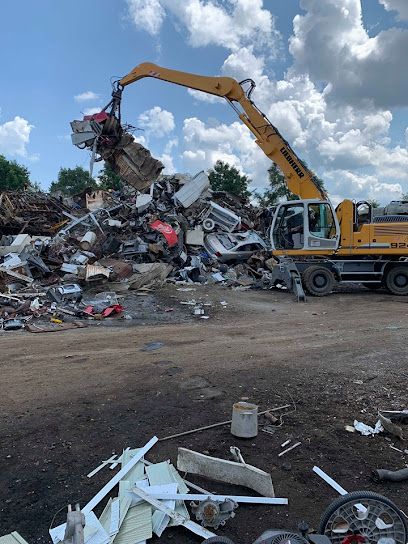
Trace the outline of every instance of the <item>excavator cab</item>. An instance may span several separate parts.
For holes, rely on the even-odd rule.
[[[272,249],[289,251],[292,250],[308,250],[315,251],[319,249],[333,251],[337,249],[339,242],[339,237],[340,230],[337,217],[330,202],[314,199],[312,200],[303,200],[291,201],[280,204],[277,209],[272,223],[271,234],[271,241]]]

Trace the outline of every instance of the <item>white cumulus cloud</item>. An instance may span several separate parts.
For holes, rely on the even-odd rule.
[[[157,106],[156,106],[140,114],[138,118],[138,126],[146,131],[147,134],[158,137],[162,137],[174,130],[175,126],[174,117],[172,113]]]
[[[215,126],[211,126],[196,118],[189,118],[184,120],[183,135],[185,149],[182,155],[184,168],[193,172],[212,167],[217,160],[221,160],[237,167],[242,173],[250,175],[256,182],[253,186],[266,186],[267,176],[266,172],[271,163],[255,143],[254,139],[246,127],[241,122],[235,122],[228,124],[221,123]]]
[[[200,91],[193,89],[187,89],[188,94],[189,94],[195,99],[202,102],[213,103],[215,103],[223,101],[224,99],[215,95],[213,95]]]
[[[333,100],[366,106],[372,104],[378,107],[386,108],[408,105],[408,71],[400,68],[405,65],[406,53],[408,46],[408,29],[392,28],[379,32],[374,38],[369,36],[363,25],[361,0],[301,0],[300,5],[306,11],[306,15],[296,15],[294,19],[294,33],[290,40],[290,51],[295,59],[294,68],[298,73],[308,73],[313,82],[326,85],[326,96]]]
[[[263,7],[263,0],[227,0],[220,2],[213,0],[128,0],[129,13],[133,22],[138,29],[143,29],[153,35],[158,34],[167,13],[173,15],[187,33],[189,44],[195,47],[202,47],[210,45],[217,45],[235,51],[245,44],[250,43],[260,46],[268,45],[270,55],[274,54],[274,48],[279,41],[280,36],[275,28],[274,19],[270,11]]]
[[[130,17],[134,25],[140,30],[144,30],[153,35],[157,35],[159,32],[162,24],[165,17],[165,13],[160,0],[127,0]]]
[[[256,85],[252,98],[294,148],[298,155],[324,180],[334,202],[346,198],[364,199],[371,198],[386,202],[408,191],[406,174],[408,167],[408,127],[405,134],[407,142],[396,144],[391,139],[394,107],[408,105],[408,72],[403,69],[408,42],[408,29],[392,27],[371,37],[363,26],[361,0],[299,0],[304,12],[295,17],[293,31],[289,44],[292,61],[283,77],[276,79],[273,74],[271,60],[279,45],[279,34],[275,28],[275,19],[262,0],[160,0],[158,30],[166,15],[170,17],[189,45],[194,47],[221,46],[226,50],[225,58],[213,73],[238,79],[254,78]],[[271,163],[256,144],[250,131],[238,120],[231,123],[218,123],[191,116],[184,120],[179,152],[183,168],[193,172],[212,167],[218,158],[231,163],[253,180],[251,190],[267,186],[267,170]],[[145,136],[167,134],[174,129],[173,115],[157,106],[139,116],[139,126],[146,129]],[[405,0],[381,0],[387,9],[397,9],[400,17],[404,17]],[[162,159],[172,169],[175,145],[169,144],[163,150]],[[196,91],[188,90],[195,99],[216,102],[221,99]]]
[[[96,93],[92,91],[86,91],[84,92],[74,96],[74,100],[77,102],[83,102],[91,100],[95,100],[99,98],[99,95]]]
[[[397,18],[400,20],[408,20],[408,4],[407,0],[379,0],[384,7],[387,11],[394,11],[398,13]]]
[[[93,115],[100,112],[101,111],[101,107],[88,107],[90,108],[85,108],[83,112],[85,116],[86,115]]]
[[[174,165],[173,158],[170,154],[166,153],[164,153],[157,158],[164,164],[165,168],[164,172],[163,173],[167,175],[173,174],[177,171]]]
[[[27,120],[19,116],[15,116],[13,120],[0,124],[0,154],[3,154],[7,156],[15,156],[28,157],[27,146],[29,143],[31,130],[34,128]]]

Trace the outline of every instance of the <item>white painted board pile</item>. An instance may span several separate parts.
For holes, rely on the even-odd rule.
[[[84,544],[144,544],[155,535],[160,538],[167,527],[181,526],[204,539],[217,535],[191,520],[184,501],[193,500],[197,501],[214,500],[223,500],[227,497],[207,494],[189,494],[189,488],[174,466],[169,461],[153,464],[144,460],[144,456],[159,440],[154,436],[144,447],[136,449],[127,448],[120,456],[113,455],[89,473],[87,477],[91,477],[108,465],[112,469],[120,466],[120,471],[81,509],[85,517]],[[236,502],[262,504],[287,504],[287,500],[268,497],[234,497]],[[65,542],[66,523],[49,530],[53,544]],[[93,511],[106,497],[109,497],[99,517]],[[112,496],[112,491],[118,485],[118,496]],[[190,487],[201,489],[188,482]]]

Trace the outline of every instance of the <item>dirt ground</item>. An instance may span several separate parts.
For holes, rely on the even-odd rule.
[[[267,528],[295,529],[300,520],[306,520],[316,529],[323,511],[337,494],[311,471],[317,464],[348,490],[371,490],[384,494],[408,511],[407,482],[376,484],[369,478],[373,468],[403,469],[408,457],[390,448],[391,443],[403,450],[408,444],[382,434],[373,438],[346,432],[343,427],[357,419],[373,425],[378,409],[402,409],[407,407],[407,299],[355,288],[297,305],[290,293],[270,291],[234,291],[223,288],[201,287],[193,291],[179,291],[169,287],[150,296],[150,306],[141,300],[139,318],[83,329],[48,334],[4,333],[0,336],[1,413],[0,442],[0,535],[17,529],[29,542],[49,542],[48,529],[56,512],[77,501],[84,505],[113,475],[106,468],[90,480],[85,475],[113,452],[145,444],[153,435],[161,437],[230,418],[232,404],[241,398],[259,404],[260,410],[294,402],[296,410],[283,416],[283,423],[272,436],[261,431],[254,440],[232,438],[228,426],[158,443],[146,457],[153,462],[176,458],[179,445],[228,459],[230,445],[239,446],[246,461],[272,473],[276,495],[289,498],[289,507],[239,506],[236,517],[217,533],[229,536],[238,544],[249,544]],[[159,542],[200,543],[200,539],[178,527],[165,532]],[[191,306],[179,304],[192,298],[207,301],[208,321],[190,316]],[[249,494],[247,490],[190,477],[211,491]],[[279,459],[280,445],[289,438],[302,442],[301,446]],[[163,342],[162,348],[150,352],[141,350],[147,342]],[[63,522],[62,511],[53,523]]]

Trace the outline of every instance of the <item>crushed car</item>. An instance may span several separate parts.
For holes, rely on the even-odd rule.
[[[245,262],[256,252],[268,249],[266,242],[255,231],[247,231],[245,232],[228,233],[220,232],[208,234],[205,238],[204,243],[204,248],[210,256],[223,263],[234,262]]]

